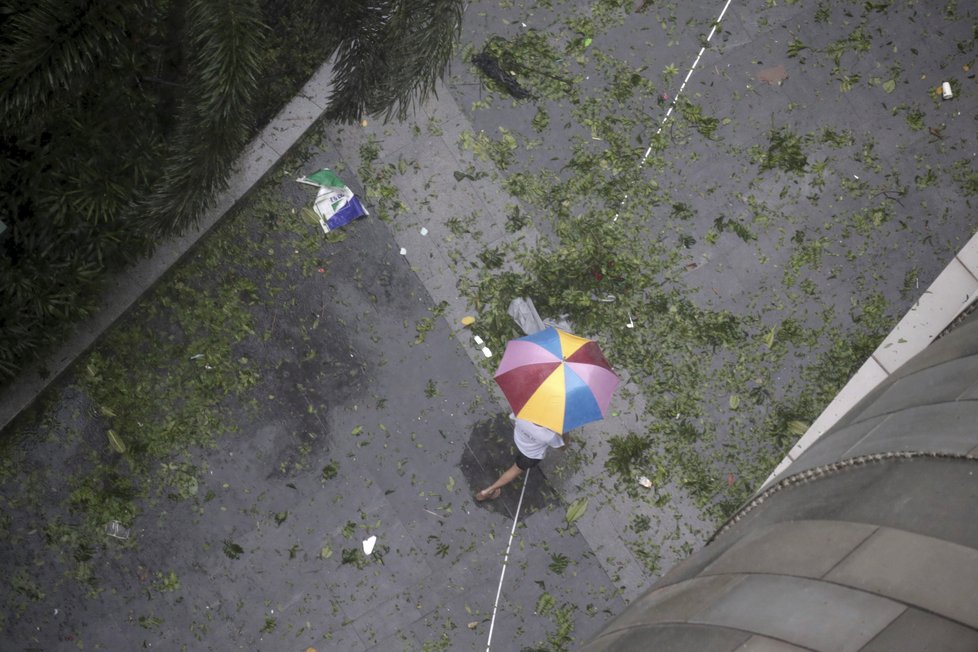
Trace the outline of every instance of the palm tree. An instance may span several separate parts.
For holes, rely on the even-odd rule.
[[[322,48],[319,60],[335,57],[336,78],[328,115],[340,121],[357,121],[365,114],[405,115],[414,97],[425,97],[447,65],[459,30],[464,0],[328,0],[313,3],[287,0],[0,0],[0,180],[0,218],[7,226],[0,239],[0,378],[13,376],[22,362],[95,306],[94,297],[105,271],[149,252],[160,237],[181,231],[198,219],[215,192],[224,187],[229,166],[256,128],[253,117],[254,101],[270,63],[287,45],[270,54],[266,44],[274,39],[262,18],[285,11],[301,11],[315,21],[314,43]]]
[[[357,121],[364,114],[396,115],[403,119],[416,96],[422,101],[433,88],[448,64],[460,29],[464,3],[459,0],[340,0],[331,4],[338,20],[340,39],[329,54],[335,57],[333,89],[328,115],[339,121]]]

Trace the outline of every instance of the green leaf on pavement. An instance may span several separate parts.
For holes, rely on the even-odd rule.
[[[810,424],[806,422],[798,420],[793,420],[788,423],[788,431],[793,435],[798,436],[802,436],[808,431]]]
[[[240,545],[228,539],[223,541],[223,551],[226,556],[231,559],[238,559],[244,551]]]
[[[572,524],[583,516],[588,506],[588,497],[582,497],[572,502],[568,508],[565,517],[565,519],[568,524]]]
[[[115,430],[110,429],[107,434],[111,447],[117,452],[121,454],[126,452],[126,447],[125,443]]]

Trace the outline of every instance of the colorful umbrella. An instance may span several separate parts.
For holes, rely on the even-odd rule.
[[[596,342],[551,327],[536,333],[508,342],[495,378],[517,416],[562,434],[586,423],[603,418],[618,380]]]

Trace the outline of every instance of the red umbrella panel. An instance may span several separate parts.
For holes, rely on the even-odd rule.
[[[612,395],[619,381],[597,343],[551,327],[539,332],[510,341],[507,345],[495,378],[511,406],[516,416],[561,433],[604,417]]]

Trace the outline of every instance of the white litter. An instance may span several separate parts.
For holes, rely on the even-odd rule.
[[[370,555],[374,549],[377,538],[376,536],[371,536],[362,542],[363,551],[365,555]]]
[[[482,346],[484,343],[484,341],[480,336],[476,335],[474,337],[474,342],[475,340],[476,344]]]
[[[482,347],[482,352],[486,358],[488,358],[492,357],[492,353],[490,349],[487,347]]]
[[[428,230],[424,227],[423,226],[420,230],[420,234],[423,236],[427,236],[428,234]]]
[[[406,255],[407,251],[406,248],[401,247],[399,251],[400,255]]]
[[[646,488],[651,488],[652,484],[651,480],[645,476],[641,476],[638,480],[638,483],[642,486]]]

